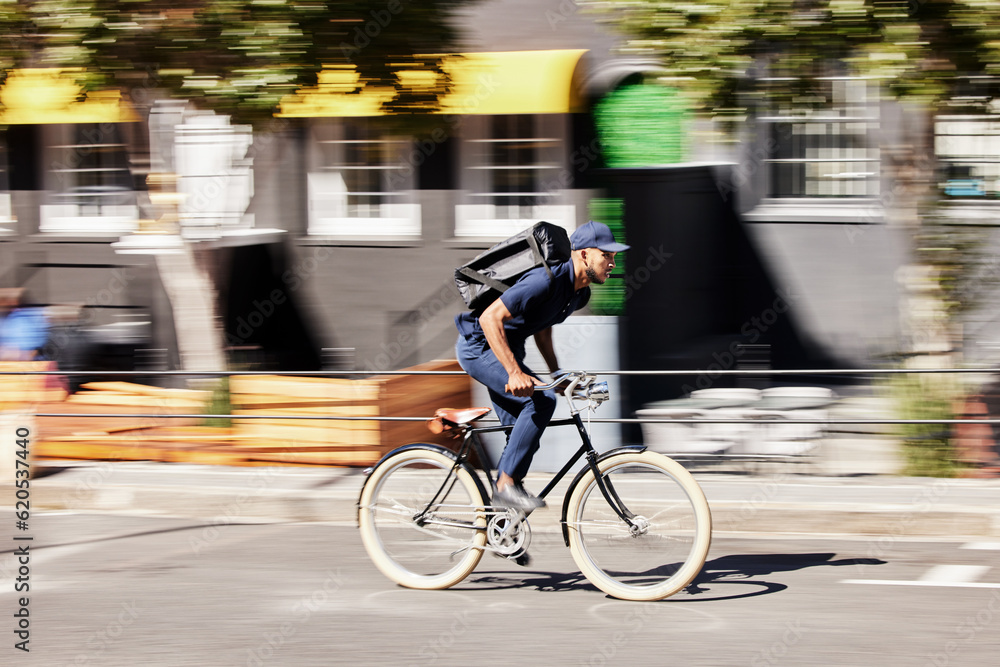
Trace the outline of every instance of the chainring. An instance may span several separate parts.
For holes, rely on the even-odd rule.
[[[531,531],[526,519],[513,511],[493,514],[490,518],[487,527],[487,539],[492,549],[497,553],[508,558],[515,558],[525,553],[530,543]]]

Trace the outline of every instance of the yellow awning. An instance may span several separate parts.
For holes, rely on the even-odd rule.
[[[464,115],[569,113],[581,110],[581,100],[573,78],[576,67],[585,50],[528,51],[470,53],[445,60],[444,67],[452,80],[452,90],[442,98],[439,113]],[[383,115],[382,104],[394,96],[393,88],[366,86],[360,92],[356,92],[359,80],[356,70],[339,68],[321,71],[318,86],[301,89],[281,101],[279,117],[350,117]],[[430,89],[438,83],[432,72],[404,71],[402,81],[416,89]]]
[[[94,123],[135,122],[138,118],[131,108],[121,100],[120,92],[116,90],[90,92],[81,99],[81,89],[74,79],[72,69],[45,68],[11,70],[0,92],[0,124],[8,125],[25,124]]]

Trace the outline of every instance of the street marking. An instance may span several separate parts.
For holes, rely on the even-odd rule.
[[[937,565],[932,567],[918,580],[880,580],[854,579],[844,580],[840,583],[857,584],[913,586],[980,588],[1000,588],[1000,583],[983,583],[975,581],[991,567],[986,565]]]
[[[1000,583],[962,582],[920,581],[892,580],[869,580],[859,579],[857,580],[842,580],[841,583],[852,584],[884,585],[907,586],[942,587],[976,588],[991,589],[1000,589]]]
[[[959,583],[966,583],[975,581],[981,575],[991,568],[990,566],[980,565],[935,565],[919,579],[924,582]]]
[[[971,542],[962,545],[960,549],[981,550],[1000,550],[1000,542]]]

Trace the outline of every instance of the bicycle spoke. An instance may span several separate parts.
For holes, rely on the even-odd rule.
[[[453,459],[431,450],[414,449],[402,452],[387,459],[373,471],[366,482],[359,508],[363,541],[373,561],[385,574],[402,585],[420,588],[441,588],[453,585],[466,576],[479,560],[484,539],[485,512],[478,488],[470,474],[463,469],[456,469]]]
[[[677,464],[655,453],[622,453],[603,463],[602,474],[620,502],[633,516],[631,523],[620,518],[601,492],[591,473],[572,492],[566,514],[573,556],[589,579],[610,594],[627,599],[644,600],[659,599],[675,592],[688,583],[704,562],[710,535],[710,520],[704,498],[693,479]]]

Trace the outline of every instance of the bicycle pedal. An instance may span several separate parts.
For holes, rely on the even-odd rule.
[[[532,558],[530,554],[525,552],[517,556],[512,559],[518,565],[523,567],[527,567],[531,565]]]

